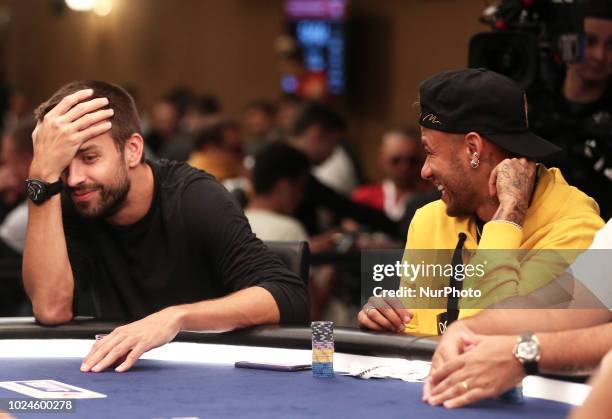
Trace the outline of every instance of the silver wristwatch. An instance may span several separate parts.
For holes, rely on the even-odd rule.
[[[527,375],[537,375],[539,372],[539,363],[541,356],[540,342],[536,336],[531,332],[526,332],[520,335],[514,348],[514,355],[522,365]]]

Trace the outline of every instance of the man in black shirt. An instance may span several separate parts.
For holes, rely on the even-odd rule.
[[[338,222],[341,218],[351,218],[375,230],[382,231],[394,236],[405,236],[406,231],[400,231],[398,224],[391,220],[383,213],[367,206],[356,203],[321,182],[311,174],[307,179],[303,202],[297,211],[296,216],[305,227],[310,235],[315,235],[322,232],[318,222],[318,210],[324,209],[332,213]],[[313,166],[319,165],[329,158],[338,145],[346,124],[338,114],[328,107],[317,102],[307,102],[300,109],[293,124],[291,136],[288,140],[289,144],[304,154]]]
[[[563,148],[565,153],[562,159],[547,161],[548,165],[560,166],[567,181],[594,198],[600,206],[601,215],[604,220],[612,217],[612,201],[608,195],[612,184],[612,82],[612,2],[605,0],[588,0],[585,5],[584,32],[585,41],[583,61],[569,65],[554,89],[538,84],[532,87],[528,93],[530,105],[530,121],[534,131],[545,138],[549,138]]]
[[[23,278],[37,320],[48,325],[69,322],[75,314],[91,314],[101,317],[140,319],[117,329],[94,345],[81,366],[82,371],[101,371],[127,356],[115,370],[127,371],[145,351],[171,341],[180,330],[228,330],[257,324],[302,322],[308,319],[308,298],[305,284],[283,266],[253,234],[244,215],[227,191],[210,176],[185,164],[164,161],[144,162],[143,143],[134,101],[122,88],[107,82],[72,82],[63,87],[36,110],[38,125],[33,134],[34,154],[28,181],[29,217],[24,256]]]

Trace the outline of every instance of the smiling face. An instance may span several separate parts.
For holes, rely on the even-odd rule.
[[[446,214],[453,217],[468,216],[475,212],[478,200],[474,184],[467,165],[463,158],[461,135],[450,134],[422,127],[421,130],[422,134],[421,138],[426,158],[421,171],[422,178],[431,181],[442,194],[441,200],[446,204]]]
[[[64,181],[67,187],[67,191],[79,214],[85,218],[107,218],[117,213],[126,203],[126,198],[130,188],[130,180],[128,174],[128,166],[125,160],[123,151],[118,149],[116,144],[110,135],[107,133],[84,142],[66,170]]]

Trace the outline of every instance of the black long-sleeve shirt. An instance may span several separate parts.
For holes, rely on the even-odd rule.
[[[394,236],[404,236],[406,232],[401,232],[397,223],[389,219],[385,214],[370,207],[356,203],[320,182],[317,178],[310,174],[306,183],[305,198],[298,210],[296,216],[311,235],[320,233],[317,221],[317,208],[324,208],[330,211],[339,219],[344,217],[353,219],[378,231],[382,231]]]
[[[152,167],[154,178],[154,197],[148,213],[135,224],[125,227],[113,226],[101,220],[85,220],[77,214],[71,200],[64,195],[62,202],[64,227],[70,261],[75,281],[75,314],[88,315],[104,318],[140,318],[169,306],[221,297],[235,291],[253,286],[260,286],[271,293],[279,308],[281,323],[299,323],[308,321],[308,297],[305,283],[292,272],[255,237],[242,211],[231,195],[213,177],[186,164],[161,160],[147,163]]]

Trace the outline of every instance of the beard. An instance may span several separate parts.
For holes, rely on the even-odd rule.
[[[98,198],[83,202],[75,202],[71,200],[77,212],[81,217],[89,219],[105,219],[114,215],[125,206],[127,196],[131,186],[130,180],[125,166],[121,165],[116,175],[111,184],[91,183],[93,184],[82,185],[77,188],[68,188],[69,193],[77,192],[81,193],[98,191]]]
[[[444,185],[448,199],[446,203],[446,212],[448,216],[457,217],[471,216],[475,211],[475,198],[474,187],[465,168],[457,161],[453,161],[451,170],[454,172],[454,178]]]

